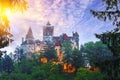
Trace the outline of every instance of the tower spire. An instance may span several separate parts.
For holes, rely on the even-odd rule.
[[[47,25],[51,25],[49,21],[48,20]]]
[[[34,39],[31,27],[29,27],[26,37],[26,41],[28,39]]]

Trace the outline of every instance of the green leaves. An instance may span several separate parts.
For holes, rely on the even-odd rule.
[[[102,74],[99,73],[101,72],[94,72],[90,71],[85,68],[79,68],[78,73],[77,71],[77,75],[75,79],[76,80],[103,80],[103,78]]]
[[[87,57],[91,64],[95,66],[99,66],[98,64],[99,64],[104,61],[110,58],[111,58],[112,54],[111,52],[106,45],[102,44],[103,43],[99,41],[97,42],[93,43],[95,42],[89,42],[83,45],[84,50],[83,53],[86,53],[85,57]],[[97,65],[96,64],[97,62]]]
[[[90,12],[94,15],[92,16],[99,18],[97,19],[105,21],[109,20],[113,23],[112,24],[118,27],[120,27],[120,18],[119,20],[120,16],[120,8],[119,10],[120,1],[118,0],[103,0],[104,3],[105,1],[106,9],[103,11],[98,11],[90,10]]]
[[[120,52],[120,35],[119,28],[115,28],[114,30],[107,32],[105,32],[101,34],[96,34],[96,37],[100,39],[103,43],[107,45],[108,47],[112,52],[114,56],[118,56]]]
[[[7,55],[5,54],[4,58],[1,59],[1,64],[0,62],[1,65],[0,66],[2,67],[2,71],[5,71],[7,73],[11,73],[14,69],[13,62],[11,58]]]
[[[120,0],[103,0],[107,6],[106,9],[106,10],[110,10],[114,9],[118,10],[118,6],[120,2],[118,1]]]
[[[31,75],[32,75],[32,80],[65,80],[63,76],[62,75],[61,73],[60,75],[61,70],[60,69],[60,65],[56,65],[51,63],[46,63],[44,64],[40,65],[42,66],[36,66],[34,67]]]
[[[81,50],[75,49],[74,48],[72,55],[72,65],[76,67],[76,69],[81,68],[79,67],[83,67],[84,61],[82,56],[82,52],[79,51]]]
[[[40,57],[43,58],[47,58],[48,61],[57,61],[58,60],[57,56],[57,52],[56,51],[53,47],[48,47],[50,48],[46,48],[45,52],[41,53]]]
[[[63,57],[63,62],[70,63],[71,63],[72,59],[71,60],[72,51],[72,47],[70,43],[68,42],[63,42],[62,45]]]

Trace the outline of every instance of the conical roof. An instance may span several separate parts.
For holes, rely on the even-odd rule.
[[[49,21],[48,20],[47,25],[51,25]]]
[[[34,39],[31,27],[30,26],[26,36],[26,39]]]

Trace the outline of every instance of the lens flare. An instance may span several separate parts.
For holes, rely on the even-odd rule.
[[[9,17],[11,14],[10,10],[6,10],[5,14]]]

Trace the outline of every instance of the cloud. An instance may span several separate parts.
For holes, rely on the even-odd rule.
[[[92,40],[94,41],[97,40],[94,35],[94,33],[99,31],[99,32],[103,30],[102,27],[105,25],[104,23],[97,20],[98,19],[93,18],[89,11],[91,8],[94,9],[102,8],[102,6],[98,6],[96,5],[100,3],[100,0],[27,0],[28,2],[28,6],[29,6],[28,10],[23,13],[24,14],[18,13],[14,14],[9,17],[10,21],[11,29],[11,31],[14,36],[14,42],[10,44],[11,45],[7,48],[9,52],[14,50],[15,47],[21,43],[21,38],[25,36],[29,27],[31,27],[33,31],[35,38],[42,40],[42,29],[45,24],[46,26],[46,24],[49,20],[50,22],[54,27],[55,29],[54,31],[54,35],[57,36],[63,33],[67,33],[68,35],[72,35],[72,31],[76,31],[79,33],[80,37],[80,43],[83,43]]]

